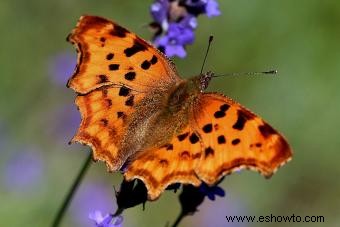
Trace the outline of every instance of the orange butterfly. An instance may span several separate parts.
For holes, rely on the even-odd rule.
[[[277,169],[291,159],[292,153],[288,144],[282,136],[262,119],[229,98],[217,93],[207,93],[203,91],[214,74],[210,72],[185,80],[179,77],[174,64],[164,55],[154,47],[139,37],[113,22],[103,18],[94,16],[82,16],[76,27],[68,37],[68,41],[76,45],[78,52],[78,63],[74,74],[67,85],[77,92],[76,103],[82,115],[81,125],[71,142],[78,142],[89,145],[93,150],[93,158],[105,162],[110,171],[116,171],[124,167],[124,176],[126,180],[139,179],[145,183],[149,200],[157,199],[167,186],[174,183],[190,184],[198,186],[203,182],[212,185],[225,175],[243,168],[255,170],[267,177],[271,176]]]

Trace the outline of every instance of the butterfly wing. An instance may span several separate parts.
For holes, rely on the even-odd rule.
[[[156,199],[164,190],[169,184],[176,183],[192,184],[197,186],[203,181],[209,184],[214,184],[223,176],[237,170],[244,168],[256,170],[267,177],[271,176],[276,170],[290,159],[292,154],[289,146],[285,139],[279,133],[266,123],[262,119],[232,100],[219,94],[203,93],[198,98],[196,102],[192,105],[192,109],[189,114],[191,119],[187,127],[180,133],[174,136],[172,140],[167,145],[153,150],[141,151],[129,164],[125,173],[125,179],[130,180],[136,178],[141,179],[145,184],[148,190],[148,195],[151,200]]]
[[[159,87],[179,80],[175,67],[163,54],[144,40],[115,23],[106,19],[95,16],[82,16],[79,20],[77,26],[68,37],[67,40],[72,43],[77,47],[78,55],[78,63],[74,74],[67,85],[73,89],[78,93],[85,94],[97,88],[107,85],[125,85],[132,88],[143,90],[149,89],[155,86]]]
[[[213,184],[218,181],[221,177],[234,171],[244,168],[255,170],[267,177],[269,177],[281,166],[291,159],[292,153],[288,144],[284,138],[274,129],[260,118],[237,103],[228,98],[218,94],[208,93],[203,93],[198,100],[193,109],[194,118],[193,127],[198,133],[202,139],[202,154],[196,172],[200,179],[209,184]]]
[[[143,181],[148,190],[148,198],[151,200],[157,199],[169,184],[178,183],[192,184],[198,186],[201,182],[196,175],[195,170],[200,159],[201,153],[201,145],[197,134],[195,134],[188,126],[178,135],[173,137],[169,143],[161,147],[155,149],[143,151],[137,154],[128,166],[124,175],[127,180],[131,180],[137,178]]]
[[[156,89],[165,91],[179,80],[175,67],[163,54],[139,37],[113,22],[96,16],[82,16],[76,27],[68,37],[69,41],[77,47],[78,55],[78,63],[74,73],[67,85],[77,92],[76,103],[82,115],[82,122],[72,142],[78,142],[92,146],[94,159],[105,161],[110,170],[118,170],[127,157],[119,153],[119,144],[123,136],[127,134],[127,123],[130,116],[134,114],[136,105],[146,96]]]

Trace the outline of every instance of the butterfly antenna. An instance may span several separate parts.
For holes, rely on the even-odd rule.
[[[216,77],[233,76],[249,76],[266,75],[275,75],[279,72],[276,70],[268,70],[270,71],[254,72],[238,73],[231,73],[220,75],[214,75],[211,77]]]
[[[208,43],[208,45],[205,55],[201,69],[200,74],[202,74],[204,67],[207,57],[207,56],[209,52],[210,47],[213,40],[213,36],[211,35],[210,35]]]

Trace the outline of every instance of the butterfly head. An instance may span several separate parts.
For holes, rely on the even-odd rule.
[[[209,83],[214,75],[214,73],[210,71],[209,71],[205,73],[201,73],[198,77],[199,81],[198,80],[199,84],[199,87],[201,92],[205,90],[208,87]]]

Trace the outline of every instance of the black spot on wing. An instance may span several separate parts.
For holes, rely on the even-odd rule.
[[[195,144],[199,141],[199,137],[194,133],[193,132],[189,138],[191,144]]]
[[[220,107],[220,111],[226,112],[230,107],[230,105],[226,104],[222,104]]]
[[[119,64],[110,64],[109,67],[110,72],[111,71],[115,71],[119,69]]]
[[[224,111],[217,111],[214,113],[214,117],[217,118],[221,118],[225,116],[226,115]]]
[[[135,79],[136,75],[136,73],[134,72],[129,72],[124,75],[125,79],[131,81]]]
[[[207,124],[202,128],[205,133],[209,133],[212,132],[212,124]]]
[[[124,116],[125,115],[124,112],[118,111],[117,114],[117,118],[120,118]]]
[[[212,155],[214,155],[214,151],[210,146],[206,148],[205,151],[205,157],[209,156],[210,155],[214,156]]]
[[[108,55],[107,53],[106,59],[108,60],[112,60],[114,56],[114,54],[113,53],[109,53]]]
[[[125,101],[125,105],[128,106],[133,106],[134,104],[134,95],[132,95]]]
[[[235,123],[232,127],[237,130],[243,130],[244,127],[247,121],[253,119],[254,117],[254,115],[246,111],[242,110],[238,110],[237,113],[238,117],[236,122]]]
[[[141,64],[141,68],[145,70],[149,69],[151,65],[151,63],[147,60],[143,61],[143,63]]]
[[[237,139],[232,140],[232,145],[236,145],[240,143],[240,139],[236,138]]]
[[[166,146],[166,150],[173,150],[173,144],[167,144]]]
[[[214,117],[217,118],[221,118],[226,116],[226,112],[229,108],[230,106],[227,104],[222,104],[220,107],[220,109],[214,113]]]
[[[224,135],[220,135],[217,140],[218,140],[218,144],[225,144],[226,143],[226,139],[225,139]]]
[[[189,132],[182,134],[177,137],[179,141],[183,141],[189,134]]]
[[[233,126],[232,126],[234,129],[241,130],[243,129],[245,124],[247,120],[244,116],[241,111],[239,111],[237,112],[238,116],[237,120]]]
[[[122,86],[119,91],[119,96],[124,96],[124,97],[128,96],[131,90],[131,89],[128,88],[124,86]]]
[[[101,84],[99,83],[104,83],[109,82],[109,81],[106,75],[99,75],[99,77],[98,75],[99,79],[98,83]]]
[[[160,147],[161,148],[165,148],[167,150],[173,150],[173,144],[166,144]]]
[[[116,36],[122,38],[126,37],[126,35],[128,32],[126,29],[120,26],[115,24],[114,27],[114,28],[110,33],[111,35]]]
[[[262,125],[261,125],[258,127],[260,132],[263,136],[264,137],[266,138],[272,135],[273,134],[277,134],[277,133],[270,125],[266,124]]]
[[[151,64],[153,65],[157,63],[158,61],[158,59],[154,54],[152,58],[150,61]]]
[[[127,57],[130,57],[137,53],[141,51],[143,51],[147,50],[147,48],[142,42],[137,39],[135,39],[134,42],[133,46],[130,47],[125,49],[124,52]]]

